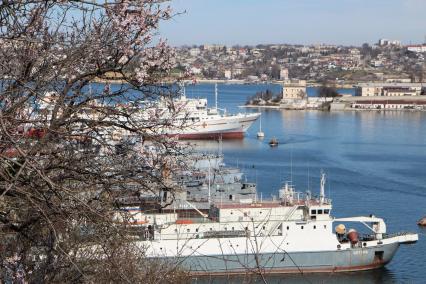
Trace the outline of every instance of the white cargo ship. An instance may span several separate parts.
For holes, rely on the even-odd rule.
[[[192,275],[221,275],[253,273],[288,273],[357,271],[379,268],[391,261],[400,244],[416,243],[418,235],[414,233],[404,233],[388,234],[384,220],[375,216],[342,218],[336,219],[331,216],[332,204],[330,199],[325,198],[324,193],[325,176],[322,174],[320,196],[316,199],[308,193],[303,195],[295,191],[288,183],[280,191],[279,197],[275,200],[232,203],[220,203],[212,204],[208,215],[200,218],[182,218],[177,212],[171,213],[150,214],[142,212],[134,213],[133,217],[141,227],[137,230],[141,239],[138,243],[145,251],[147,257],[175,263],[189,270]],[[370,233],[362,234],[352,229],[347,231],[345,227],[355,223],[364,225]]]

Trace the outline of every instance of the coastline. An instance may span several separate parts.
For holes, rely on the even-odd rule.
[[[280,109],[282,108],[278,105],[241,105],[237,107],[240,108],[257,108],[274,109]]]

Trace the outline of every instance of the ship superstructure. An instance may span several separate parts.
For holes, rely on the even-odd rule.
[[[277,273],[328,272],[367,270],[384,266],[391,260],[400,244],[413,243],[418,240],[418,235],[413,233],[388,234],[384,220],[375,216],[334,219],[331,214],[332,208],[331,200],[326,198],[324,194],[325,175],[321,180],[321,188],[319,198],[297,192],[287,183],[280,191],[279,198],[274,200],[232,203],[212,203],[208,215],[202,214],[197,218],[183,218],[174,212],[154,214],[147,212],[134,212],[133,218],[140,223],[138,244],[144,248],[147,257],[171,261],[181,265],[195,275],[223,275],[253,272]],[[353,229],[346,231],[345,224],[355,223],[364,224],[370,233],[362,235]]]

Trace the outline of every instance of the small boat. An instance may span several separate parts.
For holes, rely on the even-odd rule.
[[[257,137],[260,138],[264,138],[265,134],[264,136],[264,132],[262,132],[261,124],[262,126],[261,121],[261,115],[260,117],[260,126],[258,134],[257,132]]]
[[[278,146],[279,143],[277,139],[275,137],[273,138],[269,141],[269,145],[272,147]]]

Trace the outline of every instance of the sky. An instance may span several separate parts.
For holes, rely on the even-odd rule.
[[[375,43],[381,38],[401,40],[403,44],[424,43],[426,34],[426,0],[172,0],[170,4],[175,13],[180,13],[171,20],[160,24],[160,35],[168,41],[173,46],[211,44],[236,45],[279,44],[285,43],[294,44],[320,44],[355,45],[359,46],[366,42],[371,44]]]

